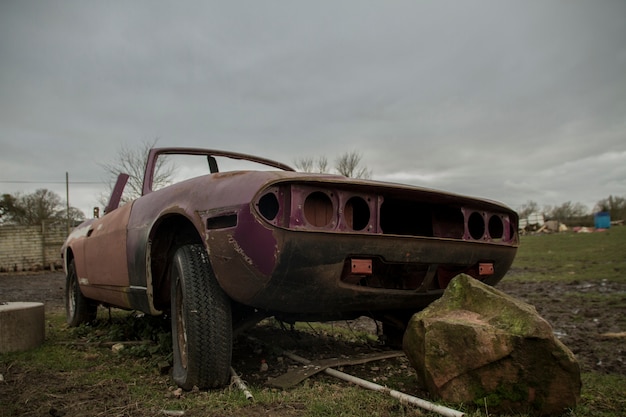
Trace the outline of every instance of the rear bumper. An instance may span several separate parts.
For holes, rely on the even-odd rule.
[[[517,246],[512,245],[438,238],[294,231],[274,228],[258,244],[262,246],[252,253],[245,252],[231,231],[213,231],[210,237],[209,250],[213,267],[220,285],[233,300],[249,306],[277,313],[340,316],[345,313],[364,313],[397,310],[421,310],[440,296],[450,279],[458,273],[468,273],[493,286],[505,275],[515,257]],[[371,274],[354,273],[349,267],[353,258],[371,263]],[[261,272],[257,266],[268,261],[254,259],[259,255],[273,257],[270,274]],[[481,262],[494,266],[488,275],[481,276],[476,270]]]

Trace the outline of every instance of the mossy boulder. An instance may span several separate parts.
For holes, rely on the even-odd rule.
[[[581,387],[580,367],[572,352],[555,337],[549,323],[538,315],[534,307],[466,275],[459,275],[452,280],[441,298],[422,311],[413,316],[404,335],[403,348],[418,376],[419,382],[434,396],[447,402],[460,403],[474,403],[483,407],[487,405],[489,411],[525,412],[537,415],[555,415],[575,406],[579,400]]]

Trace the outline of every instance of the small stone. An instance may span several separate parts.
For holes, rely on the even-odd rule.
[[[263,360],[262,358],[260,368],[260,372],[267,372],[268,370],[268,365],[264,358]]]
[[[162,410],[162,413],[167,416],[184,416],[185,414],[185,412],[181,410]]]
[[[119,354],[125,348],[123,344],[121,343],[116,343],[118,344],[114,344],[111,349],[114,354]]]

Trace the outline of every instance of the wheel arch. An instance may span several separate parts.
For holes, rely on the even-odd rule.
[[[72,261],[75,257],[73,249],[68,244],[68,246],[64,248],[62,254],[64,271],[67,274],[69,266]]]
[[[149,256],[148,272],[152,280],[154,307],[160,310],[169,310],[170,306],[170,286],[169,269],[174,254],[179,247],[186,244],[203,243],[201,233],[190,219],[181,214],[169,214],[159,219],[153,226],[150,232],[148,241],[149,245],[147,256]]]

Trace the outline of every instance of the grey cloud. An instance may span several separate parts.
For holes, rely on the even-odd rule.
[[[301,155],[334,155],[352,149],[362,151],[365,161],[381,179],[398,179],[506,201],[514,206],[533,198],[544,205],[573,200],[589,204],[610,194],[626,195],[622,165],[626,165],[626,26],[626,3],[610,0],[592,3],[575,1],[536,2],[483,0],[471,2],[333,2],[328,4],[269,2],[69,2],[59,3],[3,2],[0,6],[0,130],[2,176],[43,178],[70,170],[82,178],[99,179],[97,162],[114,158],[119,145],[160,138],[160,145],[204,146],[256,153],[290,163]]]

